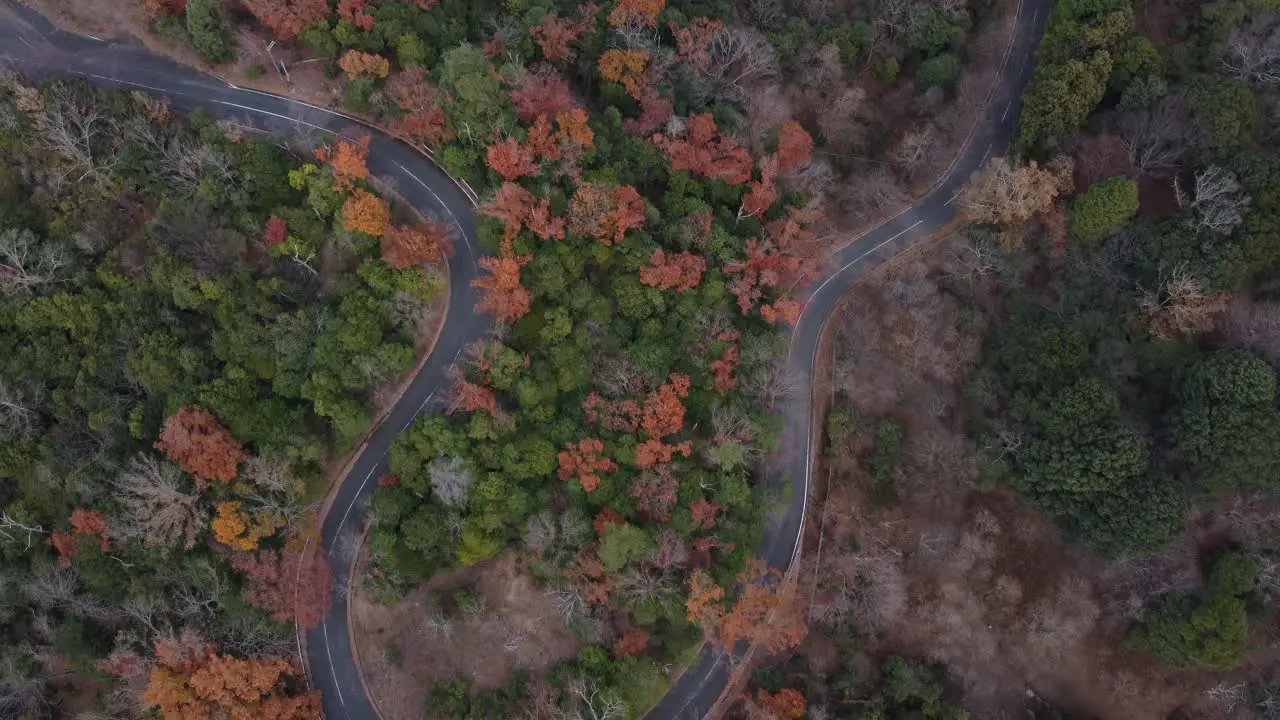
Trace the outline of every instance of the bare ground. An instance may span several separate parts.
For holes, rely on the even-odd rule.
[[[439,682],[454,679],[469,679],[474,691],[502,688],[513,671],[521,670],[537,676],[559,662],[577,657],[578,640],[531,577],[521,569],[512,553],[453,572],[439,575],[392,606],[381,606],[362,589],[354,590],[351,599],[353,630],[364,678],[384,720],[420,718],[431,687]],[[485,610],[469,612],[455,603],[453,592],[463,589],[483,600]]]
[[[1233,673],[1174,672],[1122,647],[1123,636],[1148,603],[1168,592],[1192,592],[1203,584],[1201,568],[1205,558],[1230,543],[1259,548],[1280,546],[1280,511],[1270,498],[1233,498],[1197,511],[1184,538],[1157,557],[1112,562],[1072,549],[1054,523],[1005,492],[983,492],[976,487],[978,469],[968,431],[961,388],[978,353],[986,319],[972,307],[991,307],[991,290],[980,282],[968,287],[964,238],[955,236],[903,257],[852,291],[842,314],[833,317],[835,387],[856,409],[860,429],[836,457],[824,457],[817,478],[833,473],[828,494],[812,506],[801,587],[812,594],[810,635],[800,650],[818,672],[834,672],[850,661],[870,666],[886,653],[925,657],[943,664],[975,718],[1021,717],[1030,692],[1065,710],[1105,719],[1158,720],[1180,709],[1197,718],[1251,718],[1254,708],[1242,698],[1244,687],[1277,669],[1273,621],[1256,622],[1245,664]],[[856,459],[871,450],[876,421],[890,417],[906,427],[907,446],[890,501],[871,494],[872,480]],[[843,656],[834,638],[856,634],[857,657]],[[821,526],[821,559],[812,550]],[[1258,310],[1239,308],[1243,320]]]

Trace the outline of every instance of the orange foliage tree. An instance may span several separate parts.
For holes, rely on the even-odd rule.
[[[768,155],[761,163],[761,180],[748,183],[748,192],[744,195],[738,216],[757,217],[767,212],[777,198],[777,192],[775,182],[778,164],[777,155]]]
[[[676,444],[667,444],[657,439],[650,439],[637,445],[635,453],[635,463],[637,468],[644,469],[652,468],[663,463],[669,463],[675,454],[679,453],[688,458],[691,453],[691,444],[687,441]]]
[[[809,162],[814,145],[812,138],[797,121],[792,120],[784,124],[780,129],[778,134],[776,155],[777,159],[777,168],[779,172],[787,173],[799,168]]]
[[[349,49],[338,61],[339,68],[346,74],[349,79],[355,79],[363,75],[377,79],[386,78],[390,72],[390,64],[388,60],[380,55]]]
[[[714,631],[725,614],[723,603],[725,592],[705,570],[699,569],[691,573],[688,580],[689,588],[686,602],[687,618],[709,632]]]
[[[79,553],[78,540],[82,537],[96,537],[99,549],[106,553],[110,548],[106,516],[98,511],[76,508],[69,517],[70,532],[53,531],[47,541],[59,556],[59,565],[64,568],[70,568],[73,558]]]
[[[279,40],[286,42],[293,40],[307,27],[328,17],[330,10],[327,0],[241,0],[241,4],[260,22],[274,33]]]
[[[367,158],[370,139],[366,136],[354,141],[339,137],[332,146],[322,146],[316,149],[316,155],[319,160],[330,165],[334,178],[334,190],[347,191],[354,189],[358,181],[366,180],[368,176]]]
[[[447,236],[447,226],[440,222],[429,221],[415,226],[390,226],[381,239],[381,257],[388,266],[397,269],[404,269],[425,263],[435,263],[441,260],[444,250],[448,247]]]
[[[595,19],[594,5],[583,6],[588,11],[577,21],[572,23],[561,17],[553,10],[548,11],[540,24],[530,27],[529,33],[542,51],[544,57],[547,61],[555,63],[569,59],[574,55],[570,44],[575,42],[594,25]]]
[[[305,558],[300,552],[263,550],[255,554],[237,553],[232,556],[232,567],[245,575],[248,582],[242,596],[252,605],[270,614],[276,622],[287,623],[295,619],[303,629],[312,629],[321,623],[330,605],[333,580],[330,569],[322,554],[316,551]]]
[[[566,443],[565,449],[558,454],[559,469],[558,474],[561,481],[576,477],[585,491],[592,492],[598,487],[601,479],[597,473],[614,471],[618,468],[611,459],[599,457],[604,450],[604,444],[599,439],[587,438],[576,443]]]
[[[716,516],[720,508],[719,503],[713,500],[708,500],[704,498],[700,498],[689,503],[689,507],[691,514],[691,522],[694,528],[702,530],[708,530],[714,527],[716,523]]]
[[[600,77],[607,82],[621,83],[629,94],[639,101],[646,93],[644,73],[651,55],[647,49],[628,50],[613,48],[604,52],[599,58],[598,67]]]
[[[732,375],[740,359],[740,347],[735,344],[726,347],[720,358],[711,362],[709,368],[714,377],[714,389],[723,394],[734,390],[737,386],[737,381]]]
[[[202,481],[215,480],[225,484],[236,478],[238,464],[249,457],[241,445],[208,411],[198,406],[181,406],[176,413],[168,418],[154,447],[162,452],[181,468]]]
[[[283,519],[273,515],[252,516],[240,510],[241,503],[237,501],[225,501],[215,504],[215,516],[210,525],[215,535],[215,540],[235,550],[244,551],[256,550],[261,539],[271,535],[283,525]]]
[[[157,709],[164,720],[213,720],[217,718],[236,720],[318,720],[321,716],[320,698],[317,692],[289,694],[287,687],[301,685],[293,680],[300,673],[287,661],[280,658],[244,659],[215,654],[211,647],[176,650],[162,647],[165,641],[156,641],[157,666],[152,668],[142,699],[144,707]]]
[[[364,189],[358,188],[344,201],[341,211],[344,229],[350,232],[361,232],[374,237],[380,237],[386,232],[390,218],[389,209],[381,199]]]
[[[758,689],[754,704],[774,720],[799,720],[805,716],[807,709],[807,705],[804,695],[798,691],[790,688],[783,688],[773,695],[763,689]]]
[[[636,24],[652,28],[656,23],[659,15],[665,7],[665,0],[618,0],[615,7],[606,18],[610,26],[615,28],[631,24]]]
[[[613,186],[592,182],[580,185],[569,203],[568,227],[570,232],[595,238],[605,246],[621,243],[627,230],[642,227],[644,220],[644,203],[638,192],[631,186]]]
[[[639,271],[640,282],[645,285],[658,287],[665,290],[672,290],[682,293],[697,287],[706,268],[706,260],[700,256],[687,252],[683,252],[669,256],[660,248],[651,255],[649,267],[641,267]]]
[[[678,373],[671,373],[668,381],[647,397],[643,410],[641,425],[653,440],[680,432],[683,426],[685,409],[679,398],[687,397],[690,384],[688,376]]]
[[[742,587],[737,600],[717,624],[716,635],[721,648],[733,648],[740,640],[760,645],[766,652],[773,654],[797,646],[803,639],[807,630],[801,606],[796,597],[791,583],[784,582],[776,569],[769,568],[758,558],[752,561],[752,566],[738,577]]]
[[[735,295],[739,309],[744,315],[748,314],[763,297],[764,288],[775,288],[783,285],[794,276],[801,266],[801,260],[783,252],[772,243],[752,239],[746,245],[746,260],[735,260],[725,265],[725,272],[739,276],[729,285],[729,290]]]
[[[749,153],[733,139],[720,135],[711,113],[692,114],[686,121],[684,130],[679,137],[668,137],[661,134],[654,135],[653,142],[667,157],[673,170],[686,170],[696,175],[723,181],[731,185],[742,184],[750,179],[752,164]]]
[[[490,144],[486,150],[486,160],[489,167],[495,171],[507,181],[513,181],[521,177],[537,174],[538,168],[533,156],[528,147],[521,145],[516,139],[508,138]]]
[[[449,125],[449,118],[442,105],[448,100],[445,94],[427,80],[429,76],[425,69],[416,66],[390,76],[385,87],[386,92],[400,110],[400,117],[391,124],[390,129],[395,133],[429,148],[438,148],[452,140],[454,134]]]
[[[482,296],[476,307],[480,311],[491,311],[499,322],[509,323],[528,313],[531,302],[531,297],[528,291],[520,282],[520,271],[532,257],[511,255],[507,257],[486,257],[479,260],[480,267],[490,274],[485,277],[479,277],[472,281],[472,285],[482,290]]]

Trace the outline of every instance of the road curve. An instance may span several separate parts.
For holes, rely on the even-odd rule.
[[[342,482],[321,529],[321,545],[333,568],[337,587],[346,587],[375,478],[386,470],[386,454],[393,439],[444,391],[447,370],[470,341],[480,338],[490,327],[489,319],[473,312],[477,297],[472,286],[480,253],[475,241],[473,206],[459,187],[421,153],[375,129],[364,127],[371,140],[368,164],[373,175],[392,181],[397,191],[420,212],[452,224],[458,235],[450,265],[449,313],[435,349],[395,407],[369,439],[363,452]],[[360,127],[360,121],[306,103],[235,86],[132,45],[81,36],[56,29],[42,17],[11,0],[0,0],[0,61],[32,77],[79,76],[95,84],[138,89],[168,97],[175,107],[188,110],[201,106],[213,116],[267,132],[325,131],[342,135]],[[1022,92],[1033,71],[1035,50],[1047,19],[1049,0],[1021,0],[1015,23],[1014,38],[988,104],[950,172],[915,206],[844,245],[803,293],[804,309],[792,333],[789,369],[796,377],[811,379],[822,327],[841,299],[862,273],[928,236],[955,218],[954,197],[974,170],[1009,146],[1019,115]],[[784,515],[770,519],[758,555],[772,567],[786,570],[796,554],[807,507],[811,448],[815,435],[811,422],[811,392],[796,392],[783,409],[786,423],[779,451],[769,460],[765,475],[775,481],[794,481]],[[325,716],[331,720],[377,720],[355,664],[345,594],[337,592],[324,624],[306,634],[311,683],[322,692]],[[646,718],[650,720],[694,720],[705,716],[727,681],[728,657],[706,649]]]

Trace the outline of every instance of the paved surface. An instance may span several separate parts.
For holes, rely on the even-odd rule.
[[[808,386],[823,325],[842,297],[862,273],[935,232],[954,218],[956,194],[970,175],[990,157],[1006,150],[1016,126],[1022,92],[1034,67],[1034,53],[1048,14],[1049,0],[1022,0],[1006,64],[985,112],[949,174],[917,205],[843,246],[805,294],[805,306],[792,335],[789,370],[804,381],[806,391],[795,393],[784,409],[787,421],[781,447],[766,469],[770,482],[793,482],[785,513],[771,520],[757,554],[773,567],[787,569],[796,551],[807,504],[811,445],[817,435],[812,427]],[[424,156],[380,132],[366,130],[372,136],[368,164],[374,175],[392,180],[399,192],[421,212],[454,224],[460,236],[450,263],[450,303],[448,317],[434,352],[348,474],[322,527],[321,540],[339,587],[345,587],[374,481],[385,469],[389,443],[442,393],[447,383],[445,372],[468,342],[485,334],[490,320],[473,312],[476,296],[470,284],[477,272],[473,209],[462,191]],[[315,106],[234,86],[130,45],[84,37],[54,29],[43,18],[9,0],[0,0],[0,59],[30,76],[79,76],[101,85],[131,87],[169,97],[177,108],[203,107],[213,115],[268,132],[326,131],[342,134],[359,128],[359,122]],[[377,717],[361,683],[352,653],[345,597],[337,596],[323,625],[307,634],[311,681],[321,691],[328,720],[373,720]],[[707,650],[648,715],[649,720],[695,720],[705,715],[727,681],[728,657]]]

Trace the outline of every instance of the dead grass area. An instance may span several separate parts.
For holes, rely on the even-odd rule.
[[[1123,636],[1146,607],[1163,594],[1194,592],[1202,586],[1205,559],[1231,544],[1272,549],[1280,544],[1280,504],[1265,498],[1235,498],[1196,512],[1185,537],[1157,557],[1109,561],[1072,548],[1056,524],[1007,493],[978,490],[978,466],[965,412],[964,382],[977,359],[994,289],[968,280],[967,246],[962,235],[946,238],[899,261],[854,289],[828,330],[833,337],[836,407],[854,407],[859,427],[845,445],[821,460],[834,473],[825,502],[814,504],[811,526],[823,525],[821,557],[806,554],[801,587],[812,594],[810,635],[800,650],[817,673],[831,674],[850,664],[871,668],[887,653],[928,658],[943,665],[974,717],[1022,717],[1030,697],[1039,696],[1064,711],[1120,720],[1165,719],[1179,709],[1196,718],[1255,718],[1243,689],[1277,669],[1272,621],[1257,622],[1244,666],[1230,673],[1174,672],[1122,647]],[[863,462],[873,448],[876,422],[889,417],[905,428],[906,448],[893,480],[893,497],[872,492],[873,481]],[[1237,307],[1241,321],[1270,308]]]
[[[501,688],[514,670],[540,675],[559,662],[575,658],[579,642],[530,575],[521,568],[512,553],[496,559],[435,577],[392,606],[379,605],[364,589],[354,590],[351,600],[353,631],[365,680],[384,720],[420,718],[431,688],[442,680],[467,679],[476,691]],[[458,601],[460,589],[476,600]]]

